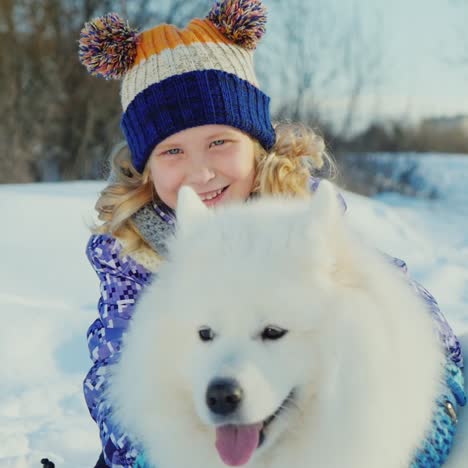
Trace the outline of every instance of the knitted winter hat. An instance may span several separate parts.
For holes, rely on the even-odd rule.
[[[91,74],[110,79],[122,79],[121,96],[123,111],[121,126],[131,151],[134,167],[141,173],[154,147],[168,136],[188,128],[208,124],[220,124],[232,126],[246,132],[258,140],[266,150],[275,144],[275,133],[270,121],[269,106],[269,97],[259,89],[253,66],[253,53],[264,32],[266,13],[260,0],[224,0],[215,4],[205,19],[194,19],[182,30],[173,25],[163,24],[141,33],[131,29],[117,14],[111,13],[86,24],[81,33],[79,48],[80,59]]]

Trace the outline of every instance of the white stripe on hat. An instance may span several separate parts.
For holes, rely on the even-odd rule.
[[[122,83],[121,94],[122,105],[124,112],[133,99],[142,91],[152,85],[160,82],[169,77],[188,72],[213,69],[232,73],[258,87],[253,65],[253,51],[232,44],[214,43],[196,43],[178,46],[173,49],[167,49],[158,54],[153,55],[130,70],[126,75]]]

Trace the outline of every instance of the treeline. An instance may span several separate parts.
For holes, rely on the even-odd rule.
[[[345,140],[333,136],[337,149],[346,152],[435,152],[468,154],[468,126],[464,128],[455,125],[439,126],[423,121],[416,125],[403,124],[396,122],[373,123],[365,130],[352,138]]]

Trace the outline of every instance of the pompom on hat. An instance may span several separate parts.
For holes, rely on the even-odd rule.
[[[173,25],[163,24],[140,33],[113,12],[87,23],[82,30],[79,45],[80,60],[90,74],[108,79],[122,79],[121,98],[123,110],[121,126],[131,151],[133,165],[141,173],[154,147],[170,135],[191,127],[209,124],[229,125],[245,132],[258,140],[265,149],[269,150],[275,144],[275,133],[271,123],[269,109],[269,97],[259,89],[253,66],[253,53],[265,31],[266,11],[260,0],[223,0],[214,5],[205,19],[194,19],[182,30]]]

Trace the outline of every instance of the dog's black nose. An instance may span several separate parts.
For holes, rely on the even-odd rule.
[[[43,468],[55,468],[55,464],[51,461],[46,458],[42,459],[41,458],[41,463]]]
[[[227,415],[233,413],[238,408],[243,396],[243,392],[241,387],[237,381],[232,379],[216,379],[211,382],[206,393],[206,404],[213,413],[221,415]]]

